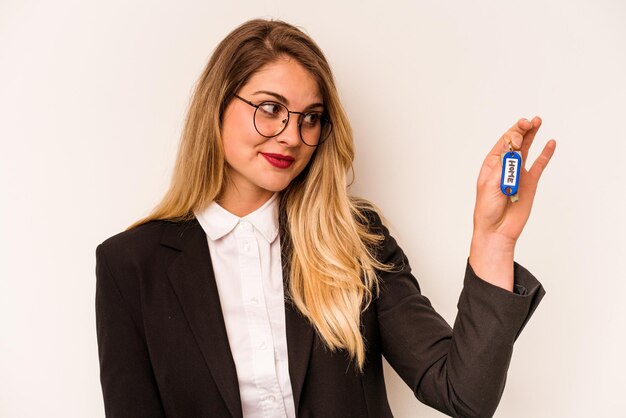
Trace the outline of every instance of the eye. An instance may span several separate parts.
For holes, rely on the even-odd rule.
[[[308,126],[315,126],[319,124],[321,120],[322,114],[319,112],[309,112],[311,113],[307,113],[303,116],[303,120],[302,123]]]
[[[266,117],[278,117],[282,112],[282,107],[280,104],[273,102],[262,102],[258,107],[259,112]]]

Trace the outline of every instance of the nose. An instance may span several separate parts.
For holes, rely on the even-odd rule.
[[[287,125],[281,133],[275,137],[276,141],[286,146],[295,146],[299,145],[300,141],[300,134],[298,122],[299,116],[298,114],[290,114]]]

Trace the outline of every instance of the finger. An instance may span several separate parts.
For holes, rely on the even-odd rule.
[[[523,135],[528,131],[533,128],[533,124],[526,119],[522,118],[511,127],[508,131],[504,133],[491,150],[483,162],[483,166],[487,166],[489,170],[494,170],[500,165],[501,155],[509,150],[509,141],[514,149],[520,149],[523,139]]]
[[[524,168],[525,166],[529,150],[533,142],[537,132],[542,124],[542,119],[538,116],[536,116],[530,121],[532,126],[530,130],[527,131],[523,138],[521,149],[522,161],[522,167]]]
[[[506,132],[509,133],[517,133],[523,135],[529,130],[533,128],[533,124],[530,120],[523,118],[521,118]]]
[[[502,152],[508,151],[509,141],[510,139],[513,149],[520,149],[523,137],[527,132],[533,128],[533,124],[526,119],[522,118],[506,131],[494,146],[490,152],[489,156],[500,156]]]
[[[535,161],[529,171],[531,177],[538,181],[544,169],[545,169],[553,155],[556,147],[556,140],[552,139],[547,142],[543,149],[541,154]]]

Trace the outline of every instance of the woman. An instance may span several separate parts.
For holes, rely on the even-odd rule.
[[[454,330],[436,313],[411,274],[407,259],[370,203],[347,196],[346,177],[354,156],[351,129],[341,105],[327,61],[315,43],[301,31],[284,22],[252,20],[237,28],[218,45],[196,86],[183,133],[171,186],[162,201],[149,216],[98,246],[96,310],[102,386],[107,416],[141,417],[392,417],[386,396],[382,367],[383,355],[421,401],[453,417],[491,417],[501,397],[514,342],[545,292],[540,284],[527,270],[513,262],[514,245],[528,218],[539,177],[555,149],[551,140],[529,171],[523,170],[517,204],[499,191],[501,153],[511,145],[525,157],[542,120],[519,120],[496,144],[483,165],[478,182],[473,238]]]

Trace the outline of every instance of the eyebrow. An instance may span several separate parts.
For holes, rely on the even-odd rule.
[[[289,100],[284,96],[278,93],[269,91],[261,90],[263,91],[257,91],[251,94],[253,95],[264,94],[269,95],[273,97],[287,106],[289,106]],[[307,106],[306,106],[304,110],[306,110],[318,107],[324,107],[324,103],[314,103]]]

